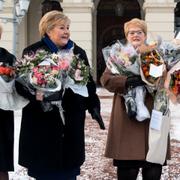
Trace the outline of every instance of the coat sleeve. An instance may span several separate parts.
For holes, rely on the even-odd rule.
[[[93,120],[94,118],[98,123],[101,129],[105,129],[105,126],[103,120],[101,116],[101,107],[100,100],[96,92],[96,85],[90,72],[89,76],[89,80],[87,84],[88,93],[89,95],[87,99],[87,108],[89,113],[91,114]],[[85,64],[89,66],[88,59],[86,54],[84,50],[83,51],[83,55],[85,62]]]
[[[28,88],[31,88],[27,86],[29,85],[25,84],[24,84],[20,82],[16,79],[15,82],[15,87],[18,94],[31,101],[36,101],[36,99],[35,95],[34,95],[31,93],[29,92],[33,90]]]
[[[102,75],[100,79],[100,81],[103,87],[104,87],[111,92],[115,93],[119,93],[121,94],[126,92],[126,88],[125,85],[127,78],[128,77],[124,76],[113,74],[106,68]]]

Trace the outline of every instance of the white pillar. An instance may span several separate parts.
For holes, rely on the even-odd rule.
[[[65,0],[64,2],[60,4],[62,5],[64,11],[63,11],[71,20],[70,30],[71,32],[71,39],[74,41],[81,47],[86,51],[89,61],[90,65],[92,65],[92,13],[93,3],[89,2],[83,2],[79,3],[75,2],[71,3],[67,3]]]
[[[145,13],[145,19],[147,23],[148,27],[148,31],[154,34],[157,34],[161,36],[165,41],[169,41],[173,39],[174,35],[174,9],[176,5],[177,4],[171,1],[173,0],[157,0],[155,1],[151,0],[151,3],[150,0],[149,0],[145,2],[143,6]]]

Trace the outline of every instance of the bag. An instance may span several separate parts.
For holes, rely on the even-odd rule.
[[[160,131],[153,129],[149,126],[149,149],[146,157],[146,161],[163,165],[165,161],[167,152],[168,138],[168,136],[170,128],[170,111],[168,110],[166,114],[166,115],[163,116],[162,121],[161,127]]]

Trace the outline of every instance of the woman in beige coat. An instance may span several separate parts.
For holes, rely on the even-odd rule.
[[[149,118],[142,122],[138,122],[135,118],[130,118],[126,112],[125,104],[124,99],[120,94],[125,93],[128,87],[135,87],[140,86],[144,84],[139,76],[135,76],[127,78],[126,76],[116,75],[112,74],[107,68],[103,74],[101,78],[101,82],[104,87],[109,91],[114,93],[113,104],[110,123],[107,141],[105,156],[113,159],[113,163],[117,168],[117,172],[118,180],[136,180],[140,168],[142,168],[142,175],[144,180],[160,180],[161,175],[162,171],[162,165],[158,164],[152,163],[145,161],[148,148],[148,140],[149,122]],[[124,24],[124,29],[127,42],[131,44],[137,49],[144,44],[147,36],[147,26],[145,21],[136,18]],[[148,108],[151,113],[153,104],[153,97],[147,93],[145,99],[145,104]]]

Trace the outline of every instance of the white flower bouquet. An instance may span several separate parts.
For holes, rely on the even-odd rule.
[[[106,47],[102,50],[106,64],[107,68],[114,74],[117,74],[127,76],[127,77],[135,75],[140,75],[139,58],[139,56],[134,48],[129,44],[125,46],[123,45],[118,41],[117,42],[110,47],[110,46]],[[138,87],[129,89],[128,90],[126,94],[123,94],[125,101],[126,110],[129,116],[132,117],[136,116],[137,121],[142,121],[150,117],[150,116],[149,112],[144,104],[144,100],[146,91],[145,90],[143,86]]]

